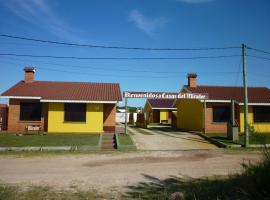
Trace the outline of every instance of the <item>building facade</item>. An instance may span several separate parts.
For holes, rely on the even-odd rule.
[[[147,122],[147,124],[154,123],[165,123],[170,124],[172,123],[172,119],[173,111],[176,111],[176,108],[174,106],[174,99],[147,99],[146,103],[144,107],[145,118]]]
[[[179,129],[197,131],[204,131],[207,133],[227,133],[227,124],[230,122],[232,110],[231,105],[232,99],[235,102],[234,111],[235,124],[239,127],[239,132],[244,132],[244,114],[243,103],[244,91],[243,87],[223,86],[197,86],[197,74],[190,74],[188,77],[188,84],[182,88],[181,92],[194,93],[203,93],[208,95],[208,99],[204,100],[186,100],[188,99],[177,100],[176,104],[177,110],[177,128]],[[248,108],[248,121],[250,129],[252,129],[256,132],[270,132],[270,89],[263,87],[248,87],[248,97],[249,101]]]
[[[31,67],[27,67],[24,69],[25,73],[25,79],[19,82],[2,94],[1,93],[1,98],[9,98],[8,126],[7,129],[10,132],[21,132],[34,130],[38,130],[46,132],[69,132],[92,133],[100,133],[108,131],[115,131],[116,103],[122,99],[119,83],[100,83],[78,82],[64,82],[42,81],[35,81],[34,77],[35,73],[35,69]]]

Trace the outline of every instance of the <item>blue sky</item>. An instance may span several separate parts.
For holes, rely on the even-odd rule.
[[[116,46],[170,48],[185,48],[239,46],[243,43],[259,49],[270,50],[270,1],[266,0],[145,0],[94,1],[42,0],[0,0],[0,34],[6,34],[48,40],[79,43]],[[36,66],[36,80],[77,81],[100,82],[120,82],[122,91],[130,90],[135,91],[160,91],[177,92],[186,82],[186,72],[198,72],[198,84],[205,85],[242,85],[241,68],[241,57],[195,60],[80,60],[37,58],[0,56],[1,77],[0,82],[0,89],[1,93],[23,78],[23,66]],[[169,51],[134,51],[110,49],[96,49],[64,46],[11,39],[0,37],[0,53],[90,57],[179,57],[202,56],[231,55],[241,55],[241,49],[195,52]],[[248,81],[248,86],[265,86],[270,87],[270,61],[247,57]],[[144,100],[131,100],[130,105],[143,106]],[[248,54],[269,57],[268,55],[248,50]]]

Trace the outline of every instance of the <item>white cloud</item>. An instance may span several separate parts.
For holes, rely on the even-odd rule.
[[[74,29],[71,28],[65,21],[58,17],[54,10],[50,7],[48,3],[43,0],[10,0],[5,2],[4,6],[5,5],[7,9],[18,17],[25,21],[43,29],[60,38],[64,40],[75,41],[81,41],[81,38],[77,36],[78,35],[74,33]]]
[[[215,0],[177,0],[175,1],[186,3],[193,4],[206,3],[214,1]]]
[[[154,36],[155,35],[157,30],[163,27],[168,21],[167,19],[163,17],[155,18],[149,18],[143,15],[142,13],[137,10],[132,10],[129,15],[129,19],[136,25],[136,27],[146,34],[150,36]]]

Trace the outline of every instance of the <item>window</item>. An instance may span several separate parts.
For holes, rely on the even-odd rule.
[[[86,104],[78,103],[77,104],[73,103],[68,103],[66,104],[64,110],[65,108],[64,120],[67,122],[85,122],[86,120]]]
[[[41,103],[20,103],[20,120],[25,121],[40,121],[41,119]]]
[[[229,122],[230,118],[230,107],[228,106],[214,106],[213,109],[213,122]]]
[[[254,117],[254,122],[270,122],[270,106],[255,106],[253,107]]]

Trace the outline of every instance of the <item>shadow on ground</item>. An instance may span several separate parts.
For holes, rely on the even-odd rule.
[[[162,180],[147,174],[142,174],[147,181],[132,186],[128,186],[128,190],[123,197],[125,199],[156,199],[160,200],[167,199],[183,199],[178,196],[183,194],[186,200],[190,199],[195,200],[203,199],[201,200],[216,199],[223,200],[238,199],[242,200],[253,199],[270,199],[270,156],[264,161],[256,165],[247,164],[247,165],[243,164],[243,173],[227,176],[219,176],[207,178],[195,179],[188,177],[181,177],[171,176],[168,178]]]

